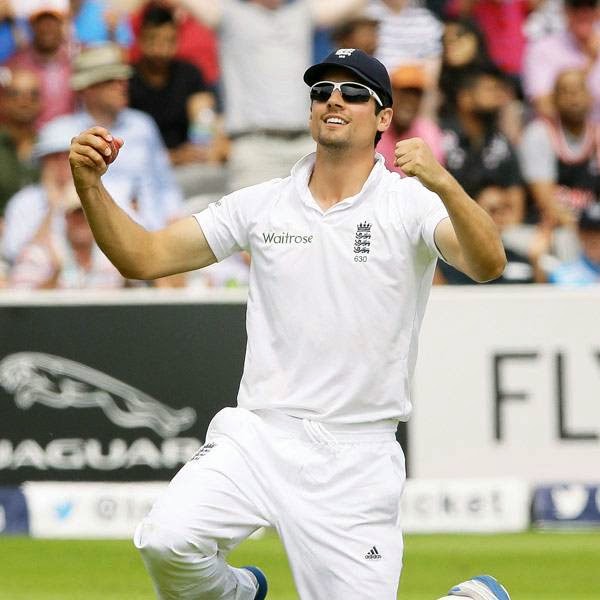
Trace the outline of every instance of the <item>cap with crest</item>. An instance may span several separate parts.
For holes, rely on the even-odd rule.
[[[343,48],[330,53],[324,60],[310,67],[304,74],[304,80],[307,85],[311,86],[324,79],[324,73],[332,67],[340,67],[348,70],[358,77],[359,81],[371,87],[381,95],[384,107],[392,107],[392,93],[390,79],[386,68],[380,61],[359,49]]]

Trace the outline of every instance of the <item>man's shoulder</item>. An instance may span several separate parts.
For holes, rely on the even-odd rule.
[[[392,203],[396,203],[400,200],[405,199],[411,199],[418,195],[430,196],[433,193],[424,186],[418,178],[408,176],[402,177],[399,173],[386,170],[385,174],[382,177],[380,188],[381,194],[379,198],[385,198]]]
[[[291,189],[292,181],[291,176],[283,178],[276,178],[272,179],[239,189],[228,195],[246,200],[252,200],[264,203],[277,197],[287,190]]]

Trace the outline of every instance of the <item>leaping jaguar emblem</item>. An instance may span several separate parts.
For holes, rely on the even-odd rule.
[[[95,369],[65,358],[43,353],[21,352],[6,356],[0,363],[0,385],[9,393],[13,394],[16,405],[22,409],[30,409],[36,402],[56,409],[79,408],[100,408],[111,422],[125,428],[147,427],[151,429],[164,438],[173,437],[192,426],[196,420],[196,411],[190,407],[176,409],[169,407],[141,391]]]

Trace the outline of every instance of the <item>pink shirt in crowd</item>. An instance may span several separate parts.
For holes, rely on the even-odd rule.
[[[545,37],[531,44],[527,49],[525,56],[523,74],[523,85],[525,94],[529,100],[548,95],[552,92],[557,75],[566,69],[573,68],[586,68],[589,59],[588,55],[581,51],[572,35],[567,30],[553,35]],[[596,121],[600,120],[600,59],[597,58],[589,71],[588,78],[588,85],[594,100],[593,107],[593,117]]]
[[[401,135],[398,134],[393,124],[385,131],[377,147],[377,151],[384,156],[386,168],[391,171],[396,172],[404,176],[402,171],[394,165],[395,157],[394,151],[397,142],[406,139],[417,137],[421,138],[428,144],[437,160],[444,165],[445,159],[442,142],[443,136],[442,132],[435,122],[429,119],[418,117],[413,123],[411,128]]]
[[[20,67],[35,71],[39,76],[42,83],[42,111],[37,123],[38,128],[57,116],[72,113],[75,109],[75,95],[70,86],[71,62],[68,49],[65,44],[50,61],[31,48],[27,48],[18,52],[8,61],[7,66],[11,68]]]

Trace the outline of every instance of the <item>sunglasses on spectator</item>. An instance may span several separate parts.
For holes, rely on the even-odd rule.
[[[323,102],[327,102],[336,89],[340,92],[344,101],[350,103],[367,103],[372,96],[381,107],[383,104],[377,93],[367,86],[357,82],[342,82],[322,81],[314,84],[310,89],[310,97],[312,101]]]

